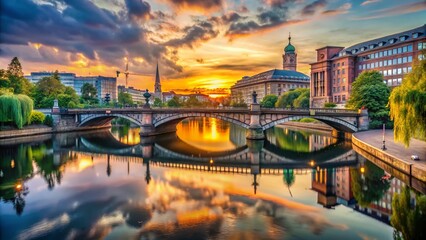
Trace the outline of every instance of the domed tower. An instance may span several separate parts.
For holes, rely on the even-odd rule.
[[[283,61],[283,69],[285,70],[289,70],[296,71],[297,63],[297,55],[295,52],[295,48],[291,43],[291,38],[290,33],[288,38],[289,42],[288,45],[284,48]]]

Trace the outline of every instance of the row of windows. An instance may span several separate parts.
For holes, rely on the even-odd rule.
[[[426,42],[419,42],[418,45],[418,50],[426,49]]]
[[[333,85],[337,83],[338,84],[342,83],[346,83],[346,78],[341,78],[343,79],[337,78],[337,82],[336,79],[333,79]]]
[[[339,75],[341,74],[339,73],[344,74],[345,74],[345,69],[340,69],[342,70],[338,69],[337,71],[337,75]],[[333,71],[333,76],[335,76],[336,75],[336,71]]]
[[[297,88],[306,88],[310,87],[308,85],[298,84],[282,84],[283,89],[284,88],[288,88],[292,89]],[[281,84],[278,84],[278,88],[281,88]]]
[[[345,62],[340,63],[339,61],[339,63],[335,64],[337,63],[333,63],[333,68],[337,67],[335,66],[340,67],[340,65],[343,66],[345,66]]]
[[[340,87],[340,86],[336,87],[333,87],[333,93],[338,92],[342,92],[340,91],[344,92],[346,90],[345,86]]]
[[[334,96],[334,102],[337,103],[344,102],[342,103],[346,102],[346,95],[336,95],[338,96]]]
[[[397,78],[393,79],[390,79],[382,81],[389,86],[396,86],[401,85],[402,81],[402,78]]]
[[[409,57],[404,57],[391,59],[387,60],[370,63],[364,64],[359,65],[359,70],[371,69],[379,67],[389,66],[399,64],[409,63],[413,61],[413,57],[411,56],[407,56]]]
[[[375,59],[383,57],[391,56],[397,54],[399,54],[407,52],[411,52],[413,51],[413,47],[410,43],[410,45],[405,46],[391,49],[374,53],[366,55],[367,56],[360,56],[358,59],[358,61],[365,61],[371,59]]]
[[[398,75],[405,74],[411,71],[412,69],[412,67],[403,67],[405,68],[400,68],[384,70],[379,71],[383,76],[387,76]]]

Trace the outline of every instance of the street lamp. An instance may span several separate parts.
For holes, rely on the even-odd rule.
[[[386,120],[386,116],[384,116],[383,119],[383,141],[382,150],[386,150],[387,149],[385,145],[385,130]]]

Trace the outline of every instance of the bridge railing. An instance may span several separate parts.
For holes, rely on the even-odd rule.
[[[289,112],[287,111],[294,112],[308,112],[315,111],[313,112],[332,113],[349,113],[358,114],[359,112],[358,110],[348,109],[340,109],[322,108],[261,108],[261,110],[269,111],[267,110],[276,111],[282,111]]]

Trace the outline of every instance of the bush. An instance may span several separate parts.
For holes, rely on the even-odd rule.
[[[299,122],[307,123],[311,123],[320,122],[318,120],[311,118],[301,118]]]
[[[0,96],[0,122],[11,122],[15,124],[19,129],[23,127],[23,125],[30,123],[30,117],[33,107],[33,100],[27,96],[21,94],[15,95],[9,94],[5,94]]]
[[[44,120],[44,124],[50,127],[54,126],[53,125],[53,119],[51,115],[47,115]]]
[[[335,103],[329,102],[327,103],[325,103],[324,106],[326,108],[335,108],[337,105]]]
[[[40,124],[44,123],[46,117],[42,112],[36,111],[32,111],[31,114],[30,119],[30,123],[33,124]]]
[[[76,108],[77,106],[77,104],[72,101],[69,102],[67,107],[70,108]]]

